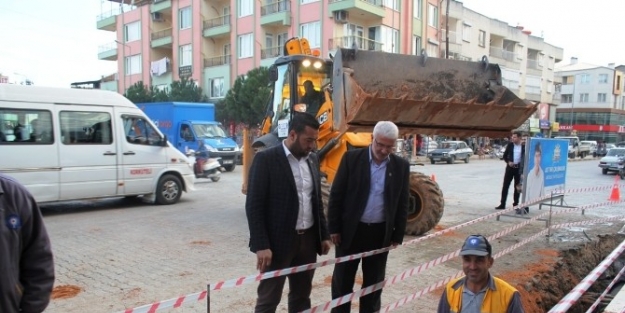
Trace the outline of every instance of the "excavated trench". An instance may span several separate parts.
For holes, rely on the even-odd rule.
[[[547,312],[565,296],[600,263],[625,239],[623,234],[611,234],[609,235],[601,235],[590,241],[559,250],[544,249],[535,251],[533,257],[536,261],[518,270],[509,271],[499,274],[498,276],[511,283],[520,291],[526,313],[536,313]],[[577,302],[567,312],[586,312],[610,283],[625,264],[625,260],[622,254]],[[611,293],[594,312],[602,312],[609,301],[618,290],[622,284],[616,284]]]

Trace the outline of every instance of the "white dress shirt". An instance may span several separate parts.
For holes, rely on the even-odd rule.
[[[314,222],[312,212],[312,202],[313,184],[311,172],[307,162],[308,156],[298,159],[292,154],[283,141],[283,147],[292,171],[297,191],[299,203],[299,208],[296,226],[296,230],[304,230],[312,227]]]

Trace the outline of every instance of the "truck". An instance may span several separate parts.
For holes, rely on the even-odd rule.
[[[579,137],[575,136],[557,136],[553,138],[560,139],[565,139],[569,141],[568,150],[568,158],[573,159],[577,157],[581,158],[585,158],[587,156],[591,154],[591,146],[587,145],[581,144]]]
[[[219,158],[220,165],[227,171],[230,172],[234,170],[236,166],[236,161],[240,156],[240,150],[238,144],[230,137],[227,134],[220,123],[215,121],[215,111],[214,104],[210,103],[166,102],[156,102],[154,103],[140,103],[136,105],[149,117],[162,133],[166,134],[173,146],[185,154],[189,149],[198,150],[198,141],[204,141],[205,145],[208,149],[210,158]]]
[[[393,121],[400,128],[400,134],[413,134],[436,135],[465,138],[472,136],[503,137],[509,135],[537,110],[538,104],[524,101],[502,85],[502,72],[498,65],[490,63],[485,55],[478,61],[454,60],[428,57],[426,53],[416,56],[365,50],[339,48],[329,59],[320,58],[320,53],[310,49],[307,39],[294,37],[285,43],[283,56],[279,57],[269,69],[271,92],[266,114],[261,127],[261,136],[252,141],[249,135],[244,136],[243,179],[242,193],[246,192],[247,175],[254,151],[278,144],[286,134],[285,130],[294,111],[307,111],[307,104],[302,102],[305,82],[311,81],[316,90],[323,93],[323,102],[316,111],[310,113],[315,115],[320,123],[316,152],[320,160],[320,169],[326,180],[322,187],[323,198],[326,209],[329,192],[343,154],[350,149],[368,147],[371,143],[371,131],[379,120]],[[421,235],[435,227],[442,217],[444,209],[444,197],[439,185],[427,175],[414,171],[410,177],[410,205],[407,217],[406,234]]]

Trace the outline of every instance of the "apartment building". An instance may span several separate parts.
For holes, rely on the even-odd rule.
[[[625,96],[623,92],[625,85],[624,79],[625,75],[625,66],[616,66],[612,64],[601,66],[579,62],[577,58],[573,57],[568,64],[558,64],[555,73],[562,80],[561,93],[561,103],[556,112],[556,120],[559,124],[559,135],[575,134],[584,140],[597,140],[613,143],[625,140]]]
[[[389,53],[418,54],[424,52],[431,57],[445,57],[448,50],[449,58],[479,60],[486,55],[491,63],[498,63],[502,70],[504,84],[522,98],[548,104],[550,108],[558,103],[553,71],[554,64],[562,59],[562,49],[549,44],[529,31],[482,15],[464,7],[461,2],[432,0],[160,0],[137,0],[123,4],[116,0],[103,0],[103,13],[98,17],[97,29],[116,32],[117,38],[115,42],[100,47],[98,58],[118,62],[118,80],[102,83],[102,88],[122,92],[139,80],[162,89],[181,77],[189,77],[198,82],[210,98],[215,100],[224,97],[236,77],[256,67],[271,65],[282,52],[283,43],[293,36],[306,37],[313,48],[326,55],[338,47],[351,47],[355,45],[360,49],[385,51]]]
[[[119,80],[105,84],[101,88],[122,92],[139,80],[162,89],[181,77],[191,77],[200,84],[210,98],[221,99],[239,74],[243,75],[253,68],[271,65],[281,53],[285,41],[293,36],[306,37],[313,48],[319,49],[323,56],[338,47],[351,47],[355,45],[360,48],[407,54],[420,52],[424,41],[431,42],[424,46],[438,55],[437,37],[439,16],[438,1],[433,0],[252,0],[171,0],[135,1],[120,5],[119,0],[103,1],[103,12],[97,19],[97,29],[116,32],[117,39],[113,42],[100,47],[98,57],[102,60],[117,61]]]

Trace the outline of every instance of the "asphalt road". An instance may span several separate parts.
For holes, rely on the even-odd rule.
[[[52,300],[47,312],[114,312],[201,291],[210,283],[255,274],[254,255],[248,251],[248,231],[244,208],[245,197],[241,193],[241,167],[232,172],[222,174],[221,180],[216,183],[205,180],[196,181],[196,191],[184,195],[178,204],[167,206],[159,206],[121,199],[76,202],[43,206],[42,211],[51,239],[56,262],[57,287],[75,286],[79,288],[77,293]],[[444,194],[446,207],[440,226],[446,228],[495,212],[494,207],[498,204],[505,163],[495,159],[478,160],[474,157],[469,164],[460,163],[417,166],[412,168],[428,175],[434,174]],[[421,263],[459,248],[463,237],[436,237],[435,244],[402,247],[390,252],[387,276],[395,275]],[[211,292],[211,308],[213,312],[251,312],[255,301],[255,283],[240,287]],[[566,188],[611,185],[614,181],[614,175],[601,175],[597,159],[568,163]],[[383,306],[395,301],[440,279],[445,273],[454,272],[460,269],[457,262],[423,274],[417,282],[408,282],[384,289]],[[318,305],[330,300],[329,287],[332,266],[316,270],[312,305]],[[512,226],[520,220],[512,217],[503,217],[500,221],[490,220],[466,231],[488,234]],[[568,205],[580,205],[607,201],[609,190],[568,196],[564,199]],[[436,295],[427,295],[418,301],[406,305],[395,312],[433,312],[438,299]],[[622,207],[611,206],[598,211],[586,211],[586,218],[597,216],[615,216]],[[181,307],[170,312],[206,312],[206,299],[194,305]],[[544,223],[536,223],[535,229],[544,228]],[[536,207],[531,209],[530,216],[537,213]],[[279,311],[287,311],[282,304]],[[406,236],[406,241],[415,238]]]

